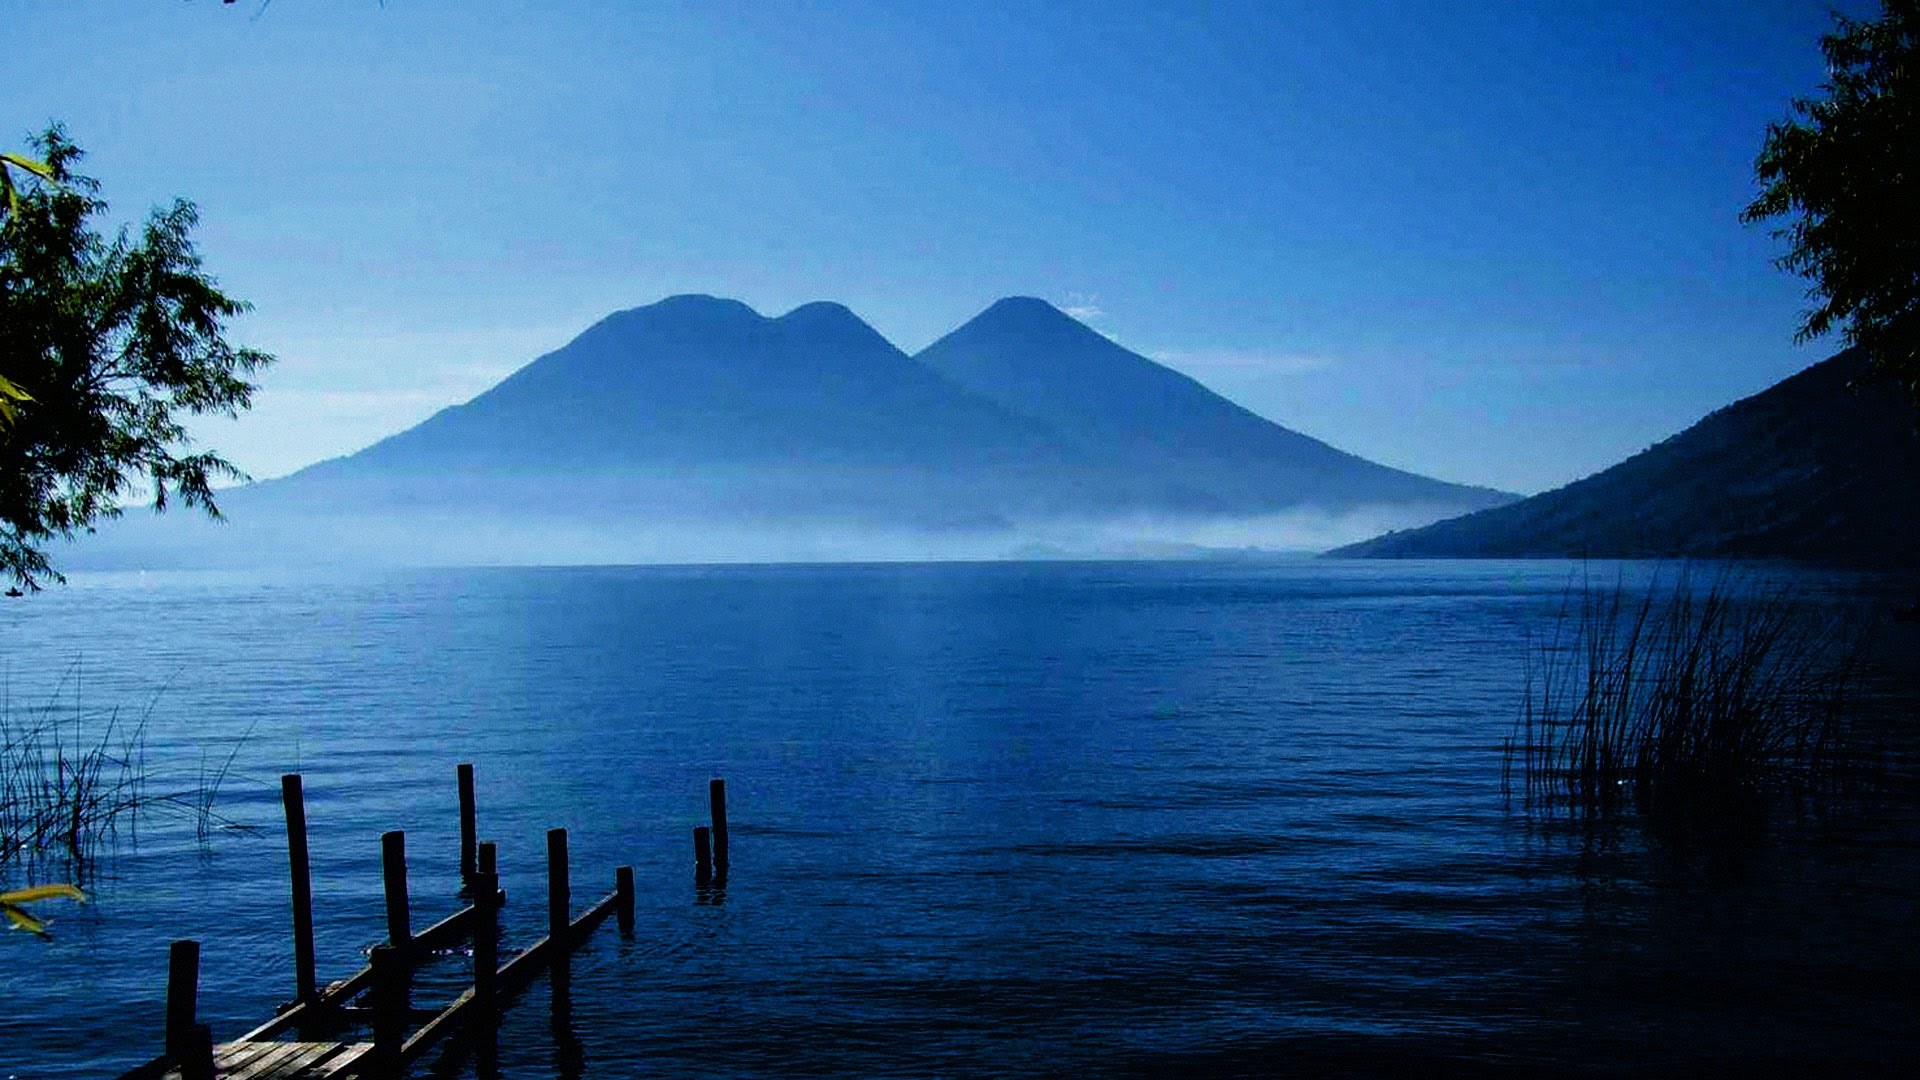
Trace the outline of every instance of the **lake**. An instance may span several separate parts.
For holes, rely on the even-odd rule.
[[[1532,817],[1503,798],[1500,747],[1520,708],[1529,639],[1548,632],[1570,583],[1648,580],[1648,566],[1557,564],[1293,561],[427,570],[349,576],[95,576],[0,608],[9,716],[119,711],[123,724],[144,716],[153,788],[192,787],[232,757],[216,809],[241,826],[199,842],[190,826],[151,814],[102,853],[85,908],[52,906],[54,940],[0,934],[0,1077],[108,1076],[159,1053],[168,939],[203,942],[201,1018],[230,1039],[292,995],[292,953],[278,774],[305,775],[322,981],[346,975],[383,936],[379,833],[407,829],[416,926],[458,906],[455,763],[476,763],[482,836],[499,842],[508,950],[544,933],[544,830],[570,827],[576,908],[608,891],[616,863],[636,867],[639,926],[629,941],[603,928],[576,958],[569,1007],[556,1009],[543,978],[507,1014],[500,1041],[505,1076],[762,1076],[1247,1075],[1389,1071],[1696,1071],[1709,1065],[1890,1072],[1920,1049],[1920,836],[1911,771],[1901,758],[1886,797],[1838,807],[1775,806],[1764,829],[1679,840],[1633,826],[1582,832]],[[733,874],[723,894],[695,892],[690,839],[713,775],[729,781]],[[1873,577],[1802,573],[1800,587],[1822,600],[1892,595]],[[449,1000],[462,985],[463,957],[430,968],[416,1002]],[[1912,627],[1892,626],[1893,655],[1913,655]],[[472,1064],[449,1060],[419,1075],[472,1075]]]

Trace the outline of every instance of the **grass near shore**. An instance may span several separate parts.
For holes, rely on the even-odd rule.
[[[1592,815],[1627,806],[1690,804],[1765,791],[1821,792],[1841,789],[1870,769],[1876,757],[1857,708],[1863,640],[1840,618],[1782,588],[1724,577],[1702,590],[1685,575],[1635,596],[1622,586],[1569,593],[1551,638],[1531,651],[1522,716],[1505,749],[1509,792],[1517,780],[1528,806]]]
[[[148,767],[145,751],[151,708],[130,721],[117,709],[86,711],[49,704],[36,709],[18,709],[9,701],[0,702],[0,875],[19,864],[58,857],[66,873],[83,876],[87,861],[100,845],[135,827],[142,815],[153,814],[190,823],[203,841],[216,829],[231,825],[217,810],[219,796],[241,746],[237,743],[216,766],[204,762],[192,776],[159,777]]]

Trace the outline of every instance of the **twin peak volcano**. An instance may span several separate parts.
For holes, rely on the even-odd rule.
[[[1032,507],[1085,514],[1266,512],[1307,505],[1328,509],[1416,501],[1464,510],[1501,501],[1495,492],[1449,485],[1367,462],[1257,416],[1195,381],[1122,347],[1041,299],[1005,298],[915,356],[906,355],[842,304],[818,301],[770,318],[735,300],[685,294],[612,315],[474,399],[348,458],[309,471],[341,476],[562,470],[597,474],[663,467],[912,469],[982,512],[1022,511],[1005,500],[1020,493]]]
[[[717,535],[755,559],[897,555],[901,536],[917,537],[907,552],[947,550],[927,537],[996,537],[975,555],[1056,542],[1063,526],[1111,545],[1186,543],[1178,523],[1240,521],[1282,515],[1326,520],[1361,513],[1345,535],[1319,535],[1306,542],[1242,531],[1232,546],[1300,547],[1368,536],[1384,524],[1417,524],[1506,501],[1497,491],[1448,484],[1366,461],[1255,415],[1184,376],[1118,345],[1041,299],[1004,298],[918,354],[910,357],[840,303],[814,302],[770,318],[735,300],[685,294],[608,316],[480,395],[351,455],[230,494],[225,501],[235,523],[264,522],[258,549],[325,536],[335,550],[418,548],[405,561],[679,560],[641,540],[675,530],[711,548]],[[867,550],[861,537],[888,536],[888,551]]]

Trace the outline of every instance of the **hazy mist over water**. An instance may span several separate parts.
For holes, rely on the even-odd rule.
[[[70,563],[84,569],[117,570],[225,567],[423,567],[931,561],[1025,559],[1114,559],[1312,554],[1434,520],[1443,510],[1403,504],[1335,510],[1305,508],[1259,515],[1191,517],[1140,514],[1110,517],[1064,517],[923,527],[872,520],[675,518],[670,512],[623,516],[614,508],[549,517],[532,510],[484,512],[444,508],[389,517],[343,516],[325,520],[256,518],[210,523],[171,517],[151,520],[142,508],[70,548]]]
[[[78,575],[71,587],[8,606],[0,628],[9,700],[54,714],[115,707],[148,718],[148,759],[159,776],[190,778],[239,747],[219,807],[259,835],[221,833],[208,845],[154,820],[108,851],[87,907],[58,911],[53,942],[10,940],[32,963],[0,965],[0,1021],[0,1076],[107,1076],[158,1051],[167,938],[203,941],[201,1016],[223,1034],[250,1027],[291,992],[287,881],[275,776],[296,769],[307,778],[322,979],[344,975],[381,936],[379,833],[406,828],[416,921],[439,917],[457,904],[455,762],[477,763],[482,836],[500,841],[508,948],[525,946],[544,928],[543,830],[570,827],[576,905],[603,893],[616,863],[637,867],[640,925],[630,942],[605,929],[576,957],[569,1009],[554,1012],[543,980],[506,1014],[505,1076],[1238,1075],[1576,1069],[1620,1076],[1757,1065],[1874,1073],[1911,1060],[1920,940],[1910,932],[1920,877],[1920,814],[1905,764],[1885,799],[1823,813],[1781,802],[1763,829],[1685,840],[1622,822],[1595,832],[1528,818],[1503,799],[1500,748],[1518,711],[1528,645],[1550,631],[1569,584],[1650,580],[1643,564],[1391,563],[1295,559],[1173,562],[631,567],[326,573]],[[713,775],[730,781],[734,875],[720,896],[695,890],[687,841]],[[1818,603],[1883,603],[1894,579],[1773,568]],[[430,966],[415,1001],[448,1001],[463,987],[466,959]]]

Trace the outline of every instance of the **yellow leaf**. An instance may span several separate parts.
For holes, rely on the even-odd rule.
[[[86,899],[83,892],[71,884],[48,884],[4,892],[0,892],[0,904],[15,905],[49,899],[70,899],[82,902]]]
[[[16,154],[0,153],[0,162],[18,167],[44,179],[53,180],[53,170],[49,165],[43,162]]]
[[[44,924],[31,916],[21,909],[8,903],[0,902],[0,912],[17,928],[41,936],[47,936]]]
[[[17,385],[0,375],[0,423],[11,423],[18,413],[14,403],[21,401],[32,401],[32,397]]]

